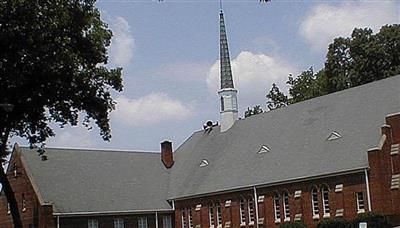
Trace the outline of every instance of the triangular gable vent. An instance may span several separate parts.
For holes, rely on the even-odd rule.
[[[334,131],[328,136],[327,141],[335,140],[341,138],[342,137],[338,132]]]
[[[260,150],[256,153],[261,154],[265,153],[270,152],[270,148],[268,146],[264,145],[259,149]]]
[[[209,164],[208,160],[204,159],[203,159],[200,164],[200,167],[204,167],[208,165],[209,165]]]

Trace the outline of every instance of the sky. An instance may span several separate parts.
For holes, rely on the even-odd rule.
[[[219,85],[219,0],[165,0],[161,2],[153,0],[99,0],[96,5],[101,12],[103,21],[108,24],[114,35],[109,50],[109,67],[123,66],[124,91],[113,96],[117,103],[116,110],[111,113],[112,140],[104,143],[95,128],[89,131],[81,126],[74,127],[56,128],[56,137],[48,140],[47,147],[89,148],[146,151],[160,151],[160,141],[171,140],[175,149],[195,131],[199,131],[207,120],[219,121],[219,101],[217,93]],[[337,36],[349,36],[355,27],[370,27],[377,33],[382,25],[400,23],[400,1],[328,1],[318,0],[314,1],[276,0],[263,5],[257,0],[225,0],[223,4],[235,86],[238,91],[239,117],[243,117],[247,107],[257,105],[266,106],[265,96],[274,82],[286,90],[285,83],[289,74],[296,75],[312,66],[317,71],[323,66],[328,45]]]

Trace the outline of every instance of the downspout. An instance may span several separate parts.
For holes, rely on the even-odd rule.
[[[364,170],[365,175],[365,179],[366,187],[367,195],[368,207],[368,211],[370,212],[372,211],[372,207],[371,202],[370,193],[369,182],[367,169]]]
[[[253,188],[254,194],[254,199],[255,215],[255,227],[259,228],[257,227],[259,227],[258,224],[258,200],[257,193],[255,185]]]
[[[155,221],[156,219],[155,224],[155,228],[158,228],[158,213],[156,210],[155,215]]]
[[[173,199],[172,202],[172,208],[175,212],[175,203]]]
[[[57,228],[60,228],[60,223],[59,216],[57,216]]]

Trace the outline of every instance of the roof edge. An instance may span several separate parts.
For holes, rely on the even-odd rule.
[[[54,211],[53,216],[64,217],[75,217],[91,215],[103,216],[114,215],[119,214],[117,215],[126,214],[141,214],[163,212],[171,212],[175,211],[171,208],[172,209],[154,209],[140,210],[136,210],[116,211],[104,211],[84,212],[55,212]]]
[[[330,177],[334,176],[351,174],[355,173],[364,172],[364,170],[370,168],[367,166],[363,166],[365,167],[359,167],[354,169],[346,170],[341,171],[333,173],[328,173],[315,176],[308,176],[290,179],[269,183],[259,183],[250,185],[242,186],[235,188],[227,189],[223,189],[211,192],[185,196],[182,197],[172,198],[167,199],[176,201],[179,200],[183,200],[201,197],[212,195],[216,195],[221,194],[234,192],[253,189],[254,187],[258,188],[262,188],[275,186],[278,185],[294,183],[303,181],[312,180]]]

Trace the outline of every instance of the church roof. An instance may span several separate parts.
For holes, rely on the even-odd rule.
[[[32,179],[45,203],[52,203],[54,207],[54,213],[69,214],[111,213],[155,211],[172,210],[171,206],[166,202],[168,185],[168,171],[161,162],[159,153],[91,150],[79,149],[61,149],[47,148],[45,153],[49,160],[43,161],[33,149],[20,147],[21,156]]]
[[[380,138],[380,128],[385,122],[385,116],[400,111],[400,75],[389,78],[291,105],[261,114],[237,121],[227,132],[220,132],[219,127],[215,127],[210,131],[197,131],[185,142],[180,146],[174,154],[175,163],[171,170],[169,194],[169,199],[182,198],[259,185],[270,185],[290,181],[364,169],[368,167],[367,150],[378,145]]]

